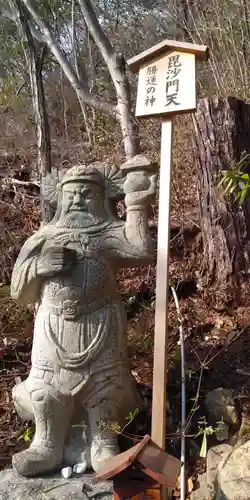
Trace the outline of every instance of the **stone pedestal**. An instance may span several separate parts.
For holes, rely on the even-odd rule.
[[[62,478],[60,474],[46,477],[32,478],[25,478],[18,475],[15,471],[8,469],[0,472],[0,500],[84,500],[98,498],[98,500],[113,500],[113,483],[108,481],[91,486],[91,474],[86,474],[80,475],[66,480]]]

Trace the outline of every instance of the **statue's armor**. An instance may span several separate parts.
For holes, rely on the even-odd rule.
[[[66,394],[76,394],[85,386],[91,375],[100,372],[113,374],[120,370],[126,358],[125,335],[120,329],[124,330],[124,309],[116,290],[116,284],[114,274],[108,264],[107,259],[90,252],[80,257],[70,273],[62,274],[48,278],[44,282],[41,292],[41,300],[36,317],[32,355],[32,366],[31,375],[43,379]]]

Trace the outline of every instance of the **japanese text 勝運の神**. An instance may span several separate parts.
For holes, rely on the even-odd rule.
[[[156,65],[152,65],[154,66],[150,66],[147,68],[146,85],[146,93],[145,104],[146,106],[151,105],[151,106],[155,103],[156,99],[155,94],[157,83],[156,75],[157,73],[157,69]]]

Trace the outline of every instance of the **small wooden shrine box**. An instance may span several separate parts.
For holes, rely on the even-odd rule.
[[[180,460],[176,459],[165,452],[152,441],[150,436],[146,435],[141,441],[131,448],[106,462],[101,472],[94,475],[92,482],[95,483],[105,480],[113,479],[114,487],[114,500],[123,500],[128,499],[141,500],[150,498],[159,500],[160,496],[161,487],[175,489],[181,466]]]

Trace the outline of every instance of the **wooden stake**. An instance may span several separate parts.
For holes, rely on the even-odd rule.
[[[168,350],[168,311],[169,289],[169,263],[170,241],[170,221],[171,199],[172,159],[173,126],[171,118],[162,122],[161,135],[160,183],[159,199],[158,222],[157,266],[156,271],[156,294],[155,317],[154,354],[153,387],[152,422],[151,436],[153,441],[165,451],[166,419],[166,394],[167,372]],[[161,488],[161,500],[171,498],[171,492]]]
[[[166,420],[166,392],[167,370],[168,330],[168,296],[169,254],[170,232],[171,185],[172,144],[173,131],[172,119],[162,122],[161,142],[160,181],[159,205],[157,261],[156,276],[156,295],[155,318],[154,355],[153,388],[152,422],[151,438],[161,448],[165,449]]]
[[[208,60],[208,47],[175,41],[165,40],[129,60],[128,64],[132,71],[139,73],[135,116],[147,118],[158,117],[163,117],[161,143],[160,182],[158,228],[158,240],[156,282],[156,300],[155,323],[154,350],[153,391],[151,438],[154,442],[165,451],[166,423],[166,393],[168,350],[168,311],[170,232],[172,149],[173,131],[172,120],[175,115],[196,111],[197,104],[196,83],[196,59]],[[166,496],[166,490],[161,490],[161,500]]]

